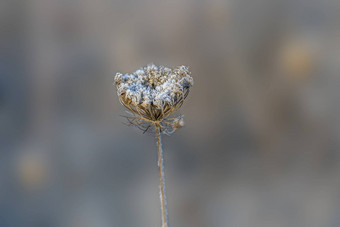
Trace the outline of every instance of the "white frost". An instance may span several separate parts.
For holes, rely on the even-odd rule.
[[[118,95],[123,96],[131,100],[132,104],[136,106],[141,105],[146,108],[150,107],[151,105],[161,109],[165,105],[172,106],[176,105],[176,101],[183,97],[186,90],[190,88],[193,84],[193,80],[186,66],[179,66],[174,69],[170,69],[163,66],[158,67],[153,64],[150,64],[145,67],[140,68],[135,72],[131,74],[125,74],[117,73],[114,79]]]

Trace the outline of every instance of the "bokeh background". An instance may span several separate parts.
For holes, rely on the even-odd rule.
[[[185,116],[186,126],[170,137],[164,137],[167,192],[171,227],[335,227],[340,226],[340,43],[340,1],[334,0],[140,0],[5,0],[0,3],[0,227],[147,227],[160,226],[156,141],[152,134],[143,134],[135,128],[124,125],[125,119],[120,116],[126,112],[119,103],[113,83],[115,72],[131,72],[151,62],[168,66],[189,65],[195,83],[181,111]]]

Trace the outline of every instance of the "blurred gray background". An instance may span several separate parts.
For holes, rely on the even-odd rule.
[[[154,135],[142,133],[135,128],[124,126],[124,109],[119,103],[113,83],[115,72],[131,72],[151,62],[168,66],[189,65],[195,83],[180,113],[185,115],[186,126],[170,137],[163,137],[170,225],[177,227],[340,227],[340,103],[340,2],[336,0],[140,0],[5,0],[0,3],[0,227],[149,227],[160,226],[160,212],[158,187],[157,155]]]

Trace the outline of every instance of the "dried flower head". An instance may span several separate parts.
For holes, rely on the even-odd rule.
[[[180,66],[172,69],[162,66],[157,66],[153,64],[150,64],[145,67],[143,67],[131,74],[127,74],[117,73],[114,79],[120,102],[124,106],[131,112],[132,116],[127,117],[129,123],[137,126],[145,132],[153,126],[159,127],[161,131],[167,134],[170,134],[184,125],[182,116],[175,118],[169,118],[170,115],[178,110],[182,105],[189,92],[190,89],[193,84],[193,80],[186,66]]]

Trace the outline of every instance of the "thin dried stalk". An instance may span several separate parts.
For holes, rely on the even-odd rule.
[[[160,201],[161,205],[162,221],[162,227],[167,227],[169,226],[168,221],[168,216],[167,203],[165,185],[164,168],[163,151],[161,142],[160,127],[161,126],[156,125],[156,133],[158,152],[158,164],[160,180]]]

